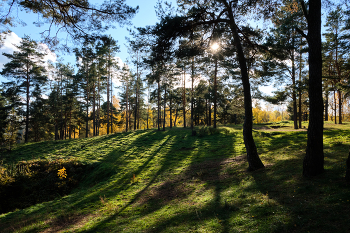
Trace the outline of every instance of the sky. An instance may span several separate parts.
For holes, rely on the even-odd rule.
[[[137,27],[144,27],[148,25],[154,25],[158,20],[155,11],[155,6],[158,0],[127,0],[126,3],[130,6],[134,7],[139,6],[139,11],[131,21],[131,25],[122,27],[115,25],[116,29],[111,29],[106,33],[111,35],[116,40],[117,40],[120,47],[120,52],[116,54],[124,63],[129,55],[128,55],[125,37],[131,37],[126,29]],[[8,37],[4,44],[0,49],[0,71],[6,62],[8,62],[7,58],[2,55],[3,52],[12,53],[15,48],[14,44],[18,44],[22,38],[26,35],[37,41],[43,40],[40,34],[48,28],[48,24],[44,24],[40,27],[37,27],[33,22],[41,21],[37,14],[21,11],[17,11],[13,13],[22,21],[26,22],[26,26],[17,25],[17,26],[11,28],[12,32]],[[46,59],[53,61],[61,60],[65,63],[75,64],[75,55],[63,54],[57,50],[55,53],[49,51],[47,45],[42,45],[50,52]],[[265,87],[261,87],[260,90],[268,94],[273,90],[272,86]],[[61,33],[58,37],[62,38],[61,43],[65,43],[66,34]],[[5,78],[0,76],[0,82],[6,81]],[[170,0],[174,5],[176,4],[176,0]],[[96,3],[100,1],[95,0]]]
[[[117,40],[120,47],[120,51],[117,55],[122,61],[126,60],[128,56],[125,37],[130,37],[129,33],[126,28],[143,27],[149,25],[154,25],[157,21],[154,5],[155,6],[158,0],[127,0],[126,3],[130,6],[134,7],[139,6],[139,11],[131,21],[132,25],[128,26],[121,27],[117,25],[115,29],[109,29],[106,33],[111,35],[115,40]],[[40,27],[38,27],[32,23],[36,22],[40,19],[37,14],[31,13],[27,13],[23,11],[14,12],[15,16],[22,21],[26,22],[26,26],[17,25],[16,27],[12,27],[10,28],[13,33],[8,39],[5,44],[0,50],[1,53],[0,58],[0,69],[7,60],[2,54],[2,52],[10,53],[15,48],[11,43],[18,43],[22,37],[26,35],[35,40],[39,42],[42,38],[40,34],[48,28],[48,24],[44,24]],[[60,53],[61,52],[56,51],[57,59],[62,59],[66,62],[75,63],[75,58],[73,54],[69,55]],[[59,36],[61,38],[60,42],[65,43],[66,35],[61,33]]]

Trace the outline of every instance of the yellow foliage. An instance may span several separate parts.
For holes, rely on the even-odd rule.
[[[63,179],[67,177],[67,175],[65,167],[61,168],[63,169],[59,169],[57,174],[60,179]]]
[[[261,123],[276,122],[288,119],[289,116],[288,115],[284,110],[282,114],[280,111],[275,110],[273,111],[268,105],[267,109],[262,109],[259,107],[255,107],[252,109],[253,115],[253,119],[254,117],[253,123]],[[283,114],[283,118],[282,120],[282,116]]]

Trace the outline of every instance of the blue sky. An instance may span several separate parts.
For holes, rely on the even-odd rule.
[[[116,55],[124,61],[126,60],[128,56],[127,49],[125,45],[126,42],[125,37],[130,37],[127,28],[139,27],[143,27],[149,25],[154,25],[157,21],[154,5],[155,6],[158,0],[127,0],[127,5],[134,7],[139,6],[139,11],[131,21],[133,25],[129,26],[119,27],[119,25],[115,25],[116,27],[115,29],[111,29],[105,34],[110,34],[116,40],[117,40],[120,47],[120,52]],[[10,28],[18,37],[15,36],[9,37],[11,38],[0,50],[1,54],[4,52],[9,53],[14,50],[12,45],[11,47],[11,43],[19,42],[18,38],[22,38],[26,35],[35,40],[40,41],[42,38],[40,34],[48,28],[47,24],[42,25],[40,28],[33,24],[33,22],[37,22],[41,18],[36,14],[31,13],[27,13],[24,11],[16,11],[12,13],[21,20],[25,22],[27,26],[16,25],[18,26]],[[69,62],[73,64],[75,63],[75,59],[74,55],[61,54],[58,50],[56,53],[58,57],[64,60],[64,62]],[[60,42],[65,43],[66,34],[60,32],[59,37],[61,38]],[[0,54],[0,66],[7,60],[1,55]],[[99,1],[92,1],[95,2],[101,2]],[[55,32],[55,29],[52,30]]]

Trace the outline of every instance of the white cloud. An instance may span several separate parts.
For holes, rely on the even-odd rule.
[[[39,44],[39,49],[46,54],[47,55],[45,55],[43,60],[46,61],[56,62],[57,57],[55,53],[50,50],[46,44],[40,43]]]
[[[2,69],[5,63],[6,64],[10,60],[1,53],[6,53],[11,54],[15,51],[19,51],[18,50],[15,45],[19,45],[22,39],[19,37],[13,32],[12,32],[5,36],[5,38],[3,44],[4,45],[0,47],[0,69]],[[44,56],[44,61],[49,61],[56,62],[57,57],[55,53],[51,51],[50,50],[46,44],[40,43],[39,44],[39,48],[48,55]]]
[[[18,50],[15,45],[17,45],[20,43],[21,39],[21,38],[16,35],[16,34],[12,32],[8,34],[7,34],[4,40],[3,44],[0,48],[0,69],[2,69],[5,63],[6,64],[10,60],[1,53],[7,53],[12,54],[13,52]]]

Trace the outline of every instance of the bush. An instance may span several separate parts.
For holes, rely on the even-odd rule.
[[[223,132],[227,135],[229,131],[230,130],[224,129],[226,128],[221,129],[210,127],[200,127],[198,131],[198,136],[201,137],[211,135],[220,134],[218,133]]]
[[[41,160],[31,161],[23,161],[18,163],[5,166],[0,166],[0,214],[14,210],[18,208],[25,208],[38,203],[55,199],[57,197],[69,194],[74,188],[78,186],[79,182],[85,176],[88,166],[74,160],[66,160],[58,159],[54,161]],[[61,175],[58,174],[61,170]]]

